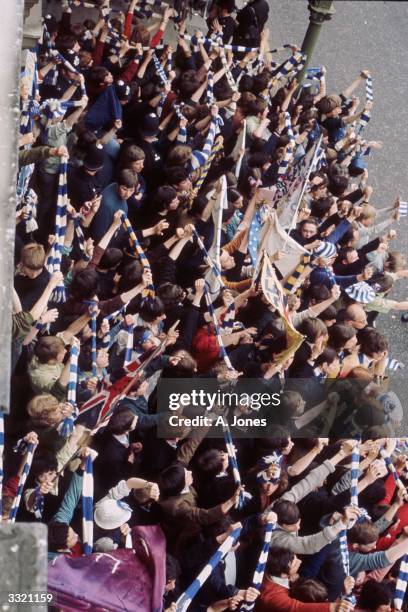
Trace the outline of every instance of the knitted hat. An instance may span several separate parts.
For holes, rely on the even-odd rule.
[[[268,483],[277,484],[279,481],[281,473],[281,464],[282,456],[275,452],[271,453],[273,454],[262,457],[259,462],[259,467],[264,468],[262,471],[258,472],[257,477],[257,481],[262,484],[263,483]],[[272,475],[269,471],[269,467],[274,466],[275,470],[272,470]]]
[[[39,113],[41,117],[41,122],[44,124],[53,119],[64,116],[67,108],[66,104],[60,102],[60,100],[50,98],[42,103],[39,109]]]
[[[328,242],[322,242],[322,244],[315,248],[313,252],[313,256],[316,257],[330,258],[336,255],[337,251],[336,252],[336,248],[332,243]]]
[[[140,122],[137,128],[138,131],[142,136],[151,137],[156,135],[158,131],[159,127],[159,119],[153,112],[141,118]]]
[[[120,101],[127,101],[129,100],[131,91],[129,86],[122,80],[118,80],[115,85],[115,88],[117,96]]]
[[[85,168],[91,171],[99,170],[103,167],[106,157],[104,148],[102,144],[97,143],[92,145],[85,155],[83,164]]]
[[[364,281],[361,281],[350,286],[345,289],[345,291],[349,297],[357,302],[364,304],[370,303],[374,300],[376,295],[374,290],[369,284]]]
[[[120,500],[108,499],[99,501],[95,508],[94,519],[96,524],[103,529],[109,530],[118,528],[129,520],[132,514],[131,509],[126,503]]]

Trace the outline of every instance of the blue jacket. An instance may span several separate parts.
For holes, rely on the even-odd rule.
[[[101,204],[91,224],[91,234],[97,244],[104,235],[110,226],[113,220],[114,214],[117,210],[121,210],[127,214],[128,214],[128,206],[126,200],[124,200],[119,196],[117,183],[112,183],[103,190]]]
[[[104,128],[109,129],[116,119],[122,119],[122,108],[116,93],[114,86],[110,86],[102,93],[101,93],[87,112],[85,119],[85,124],[88,129],[96,132]]]

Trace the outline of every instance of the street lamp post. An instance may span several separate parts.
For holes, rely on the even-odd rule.
[[[322,24],[326,21],[330,20],[335,11],[335,10],[332,6],[332,0],[309,0],[308,7],[310,13],[309,20],[309,24],[301,49],[307,56],[307,57],[304,67],[297,77],[300,86],[302,83],[319,35]]]

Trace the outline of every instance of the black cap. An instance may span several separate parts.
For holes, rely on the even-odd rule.
[[[91,171],[95,171],[100,169],[103,167],[105,160],[105,151],[103,145],[98,143],[91,146],[84,158],[83,164],[85,168]]]
[[[159,118],[153,112],[141,118],[139,125],[137,127],[138,132],[143,136],[150,137],[155,136],[159,129]]]
[[[131,91],[129,86],[122,80],[118,80],[115,84],[115,88],[117,96],[120,101],[127,101],[129,100]]]

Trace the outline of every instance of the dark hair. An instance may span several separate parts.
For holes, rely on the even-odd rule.
[[[137,261],[133,261],[128,264],[124,268],[118,284],[118,292],[122,293],[131,289],[140,283],[142,278],[143,270],[142,265]]]
[[[193,94],[200,86],[200,82],[198,78],[195,70],[188,70],[181,74],[178,80],[178,88],[182,98],[190,98]]]
[[[96,270],[89,267],[74,274],[69,289],[69,295],[75,302],[90,299],[98,293],[98,276]]]
[[[178,495],[182,491],[185,486],[185,469],[183,465],[179,464],[173,464],[161,472],[158,481],[160,491],[163,498],[166,498]]]
[[[155,209],[159,212],[163,211],[168,210],[170,203],[177,197],[177,193],[175,189],[169,185],[163,185],[157,189],[152,198],[152,203]]]
[[[391,603],[392,595],[391,589],[389,585],[369,578],[363,585],[358,598],[357,605],[358,607],[367,611],[368,612],[376,612],[379,606],[383,605],[387,605]]]
[[[303,219],[298,225],[298,228],[299,230],[303,228],[306,224],[312,224],[316,226],[317,228],[317,221],[313,218]]]
[[[143,300],[139,310],[139,314],[142,319],[147,322],[153,322],[157,317],[162,316],[165,312],[164,305],[160,298],[157,297]]]
[[[366,327],[358,331],[358,341],[360,345],[360,351],[369,357],[378,352],[382,352],[388,349],[388,341],[386,337],[374,328],[370,327]]]
[[[65,549],[67,548],[67,544],[68,534],[69,525],[61,522],[53,521],[48,524],[48,547],[50,552],[58,552],[58,550]]]
[[[325,585],[321,582],[312,578],[303,578],[301,577],[290,587],[290,597],[304,603],[322,603],[328,601],[328,591]]]
[[[122,407],[118,407],[110,419],[108,424],[105,430],[114,435],[120,435],[125,433],[129,431],[135,416],[133,412],[124,406]]]
[[[324,322],[325,321],[336,319],[337,313],[335,306],[331,305],[319,314],[317,318],[318,318]]]
[[[329,364],[329,365],[333,363],[338,357],[337,353],[333,348],[327,347],[322,351],[322,352],[315,360],[315,366],[319,367],[320,366],[325,363]]]
[[[181,573],[181,569],[180,564],[177,558],[167,553],[166,556],[166,582],[173,580],[177,580]]]
[[[71,34],[67,34],[57,38],[56,43],[56,48],[57,48],[59,52],[63,54],[72,49],[75,45],[77,41],[76,37]]]
[[[342,350],[347,342],[356,335],[356,330],[352,326],[338,323],[336,323],[328,329],[329,336],[328,345],[338,352]]]
[[[223,465],[223,459],[219,450],[217,449],[209,449],[204,452],[198,459],[198,465],[201,471],[205,473],[207,477],[213,477],[217,475],[221,470]]]
[[[308,301],[314,300],[317,303],[327,300],[331,294],[329,289],[324,285],[314,285],[314,284],[309,287],[305,293],[305,297],[307,297]]]
[[[58,467],[58,462],[55,454],[51,452],[43,451],[40,453],[34,455],[32,464],[29,475],[30,479],[35,481],[41,474],[52,471],[57,471]]]
[[[328,185],[328,189],[332,195],[339,197],[343,195],[346,190],[348,186],[348,177],[340,175],[336,175],[330,177]]]
[[[314,318],[305,318],[301,323],[299,327],[299,332],[305,336],[307,341],[311,342],[315,342],[320,335],[326,333],[327,329],[323,322],[318,319]]]
[[[162,300],[165,309],[169,309],[173,307],[178,305],[184,294],[183,288],[178,285],[171,283],[164,283],[158,287],[157,292],[158,297]]]
[[[319,218],[317,219],[321,219],[329,213],[330,209],[333,204],[333,198],[329,197],[324,197],[317,200],[312,201],[311,206],[311,212],[312,216]]]
[[[239,90],[241,93],[244,92],[251,92],[251,91],[253,87],[253,77],[247,74],[244,74],[240,80],[239,83]]]
[[[117,268],[117,266],[121,263],[123,256],[122,250],[113,247],[106,249],[97,267],[103,270],[108,270],[113,268]]]
[[[183,167],[179,166],[170,167],[166,168],[165,173],[165,177],[167,182],[171,185],[176,185],[189,178],[189,174],[188,170]]]
[[[269,162],[270,162],[270,155],[267,153],[260,151],[255,153],[254,153],[249,157],[248,162],[248,166],[252,168],[254,167],[258,168],[262,168],[262,166]]]
[[[281,547],[277,546],[270,546],[269,551],[268,558],[266,568],[266,572],[271,576],[279,577],[283,574],[289,574],[289,567],[295,557],[294,553],[286,548]]]
[[[90,68],[86,75],[87,82],[95,86],[99,86],[103,84],[105,79],[109,75],[109,71],[105,67],[101,66],[96,66]]]
[[[276,514],[279,525],[295,525],[299,521],[300,517],[300,512],[298,506],[294,503],[290,501],[280,499],[275,502],[273,509]]]
[[[136,175],[132,170],[126,169],[122,169],[119,173],[117,182],[119,186],[124,186],[130,189],[130,188],[134,188],[138,185],[138,180]]]

